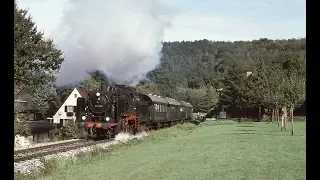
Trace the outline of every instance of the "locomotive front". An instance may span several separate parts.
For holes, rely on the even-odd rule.
[[[109,87],[103,87],[104,84],[102,84],[102,89],[99,91],[92,91],[88,93],[86,98],[78,98],[77,105],[79,111],[77,120],[78,122],[78,127],[82,129],[84,133],[90,138],[99,137],[111,137],[114,133],[114,127],[118,124],[115,123],[114,110],[115,110],[114,106],[112,89]]]
[[[104,122],[104,121],[108,122],[110,121],[111,111],[112,101],[112,97],[109,95],[103,92],[96,91],[89,94],[88,95],[88,100],[87,105],[88,103],[88,109],[90,113],[92,120],[92,121],[97,122]],[[82,119],[86,119],[88,117],[83,116]]]

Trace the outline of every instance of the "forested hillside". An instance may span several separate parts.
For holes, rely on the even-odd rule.
[[[216,89],[223,88],[221,92],[221,103],[230,109],[234,109],[234,112],[244,112],[248,108],[258,108],[263,110],[268,107],[270,109],[275,107],[290,106],[299,107],[304,101],[306,64],[306,38],[301,39],[277,40],[264,39],[249,41],[221,42],[217,42],[205,40],[190,42],[166,42],[163,44],[161,64],[158,68],[148,74],[149,81],[142,82],[137,86],[140,92],[150,93],[164,96],[168,96],[190,102],[195,106],[195,111],[207,112],[210,108],[217,107],[219,95]],[[247,72],[253,73],[247,77]]]

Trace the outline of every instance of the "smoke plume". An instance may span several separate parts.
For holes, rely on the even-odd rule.
[[[161,14],[168,9],[154,0],[71,0],[70,3],[70,8],[65,10],[61,24],[56,31],[59,35],[56,41],[59,47],[64,51],[65,59],[61,67],[56,84],[59,86],[69,84],[73,84],[87,76],[87,71],[98,70],[104,72],[107,77],[119,84],[124,83],[129,81],[135,84],[145,77],[146,73],[154,69],[160,63],[163,35],[164,37],[164,30],[168,23],[161,19]]]

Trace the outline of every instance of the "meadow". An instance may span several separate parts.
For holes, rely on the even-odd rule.
[[[263,122],[244,122],[240,123],[232,121],[214,121],[210,122],[204,122],[197,126],[192,124],[185,124],[158,131],[151,132],[149,136],[143,139],[136,139],[127,144],[115,146],[111,150],[95,152],[71,163],[51,162],[47,164],[55,164],[48,167],[48,171],[39,176],[24,178],[51,179],[85,179],[126,180],[137,179],[141,180],[160,179],[173,180],[216,179],[230,180],[237,179],[253,180],[280,179],[284,180],[297,179],[306,179],[306,127],[305,122],[295,122],[295,135],[292,137],[290,131],[280,131],[280,129],[276,124]]]

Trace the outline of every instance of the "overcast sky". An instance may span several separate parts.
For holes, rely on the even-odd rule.
[[[249,40],[263,38],[278,39],[301,38],[306,36],[306,0],[162,0],[161,2],[169,7],[169,11],[163,12],[162,17],[170,20],[170,26],[165,29],[164,38],[165,41],[171,41],[194,40],[207,39],[217,41]],[[44,31],[45,36],[55,37],[56,29],[62,18],[63,11],[66,7],[68,0],[19,0],[17,5],[21,8],[28,9],[39,29]],[[88,2],[94,2],[94,0]]]

